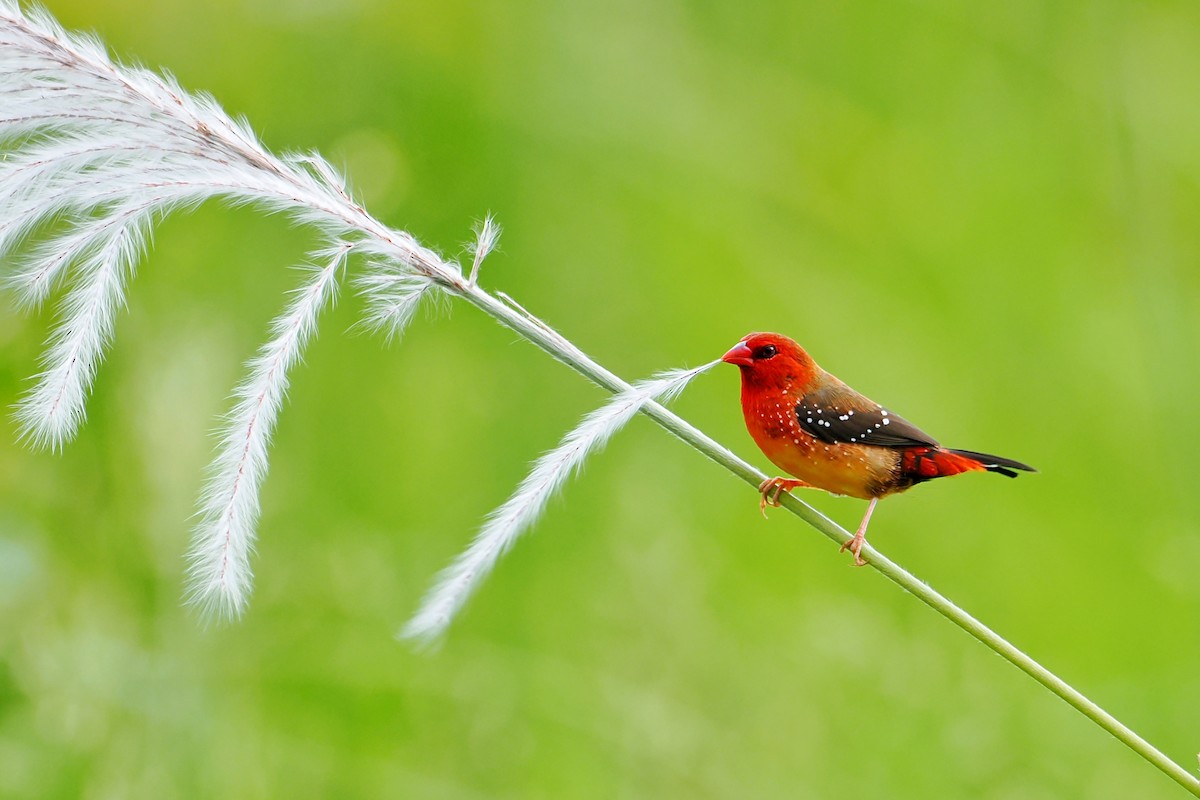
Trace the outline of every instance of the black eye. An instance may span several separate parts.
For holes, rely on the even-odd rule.
[[[757,348],[753,351],[753,358],[757,360],[769,359],[775,356],[777,352],[776,346],[772,345],[765,345]]]

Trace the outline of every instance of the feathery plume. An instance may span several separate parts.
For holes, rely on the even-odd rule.
[[[510,498],[492,513],[468,548],[438,576],[436,583],[423,600],[418,611],[400,632],[401,637],[431,643],[439,638],[479,584],[491,571],[496,562],[539,517],[548,501],[571,475],[578,472],[589,455],[603,447],[611,436],[623,427],[650,401],[672,399],[696,376],[720,362],[714,362],[692,369],[666,372],[613,396],[607,404],[585,416],[579,425],[565,436],[559,446],[536,461],[530,472]]]
[[[190,554],[191,601],[224,616],[240,614],[252,582],[249,559],[258,511],[258,490],[267,468],[266,450],[287,386],[287,371],[298,359],[349,251],[362,254],[370,265],[358,283],[367,298],[366,322],[399,336],[425,297],[445,291],[467,298],[503,322],[523,330],[552,354],[571,363],[588,362],[579,350],[543,324],[531,331],[475,286],[482,261],[495,246],[501,230],[489,214],[477,228],[469,281],[460,266],[423,247],[410,234],[381,225],[347,194],[343,179],[317,154],[274,155],[264,148],[244,122],[229,117],[212,98],[187,94],[171,77],[114,63],[98,40],[65,32],[45,11],[24,12],[11,0],[0,0],[0,143],[9,148],[0,162],[0,258],[28,249],[8,282],[25,305],[38,306],[59,283],[67,286],[60,323],[48,345],[43,374],[17,411],[28,439],[57,448],[76,431],[99,360],[112,334],[115,311],[151,223],[165,214],[215,198],[286,214],[318,228],[335,246],[327,261],[274,325],[272,339],[249,364],[250,375],[239,388],[201,504],[201,519]],[[502,542],[483,541],[472,552],[488,566],[533,519],[564,478],[651,398],[670,390],[679,375],[620,394],[620,402],[592,418],[531,476],[513,503],[499,510],[485,532]],[[468,592],[483,571],[469,567],[467,579]]]
[[[239,389],[203,499],[190,565],[192,601],[228,617],[241,613],[252,578],[248,562],[258,510],[258,488],[266,472],[266,450],[287,385],[287,371],[298,359],[350,250],[362,253],[374,267],[368,315],[396,335],[410,319],[421,298],[438,288],[466,289],[461,268],[420,245],[410,234],[383,226],[350,197],[341,176],[317,154],[271,154],[243,121],[229,117],[211,97],[186,93],[171,77],[113,62],[98,39],[69,33],[40,8],[23,11],[13,0],[0,0],[0,245],[0,263],[16,261],[16,268],[3,278],[23,306],[36,307],[61,284],[66,289],[57,326],[48,341],[41,374],[16,411],[25,438],[36,445],[60,448],[83,421],[87,394],[113,331],[115,315],[153,222],[167,214],[217,197],[235,205],[248,204],[316,227],[334,245],[310,280],[274,325],[272,339],[249,364],[250,375]]]
[[[91,237],[80,250],[79,276],[76,284],[63,300],[60,322],[51,335],[47,352],[43,358],[44,370],[18,406],[17,415],[24,436],[38,445],[58,449],[75,431],[83,418],[85,399],[103,351],[112,334],[116,309],[123,301],[124,283],[142,246],[147,219],[138,215],[108,229],[104,235]]]
[[[389,340],[399,339],[426,297],[437,291],[436,285],[428,278],[388,263],[373,265],[371,269],[355,281],[360,293],[366,300],[367,308],[361,324],[369,329],[382,331]]]
[[[236,401],[221,435],[221,442],[201,504],[201,521],[196,530],[189,558],[190,601],[211,614],[224,618],[239,617],[248,599],[253,574],[249,562],[259,510],[259,487],[268,470],[267,448],[288,387],[288,371],[302,356],[303,350],[315,330],[318,313],[335,294],[337,277],[351,245],[338,242],[326,256],[326,265],[313,271],[308,283],[295,292],[292,304],[271,324],[273,337],[248,364],[249,375],[235,391]]]
[[[6,280],[24,305],[37,306],[59,282],[69,282],[59,324],[49,340],[39,380],[16,412],[27,440],[57,449],[76,432],[98,363],[112,334],[115,313],[152,221],[178,207],[194,205],[214,195],[284,211],[336,234],[346,229],[327,210],[349,203],[331,168],[312,168],[313,155],[280,160],[264,150],[244,124],[231,120],[211,99],[190,97],[171,80],[142,69],[116,66],[95,39],[69,34],[41,10],[24,14],[12,2],[0,2],[0,140],[8,149],[0,163],[0,258],[9,255],[32,235],[47,231],[19,260],[17,271]]]
[[[493,251],[501,234],[502,230],[490,212],[476,228],[476,240],[472,245],[473,261],[469,277],[469,283],[475,286],[482,261]]]

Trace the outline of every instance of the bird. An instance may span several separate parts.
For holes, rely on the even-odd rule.
[[[969,450],[950,449],[886,407],[867,398],[819,366],[798,343],[779,333],[760,332],[746,335],[720,359],[739,368],[741,375],[741,404],[748,432],[769,460],[794,478],[774,477],[760,483],[760,508],[765,517],[767,506],[779,507],[781,494],[796,488],[813,488],[870,501],[854,537],[843,544],[839,552],[851,551],[856,567],[868,563],[861,555],[868,524],[879,500],[930,480],[973,471],[987,471],[1015,478],[1019,472],[1037,472],[1033,467],[1015,460]]]

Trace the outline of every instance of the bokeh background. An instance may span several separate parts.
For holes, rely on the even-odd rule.
[[[624,378],[713,359],[750,329],[782,330],[804,343],[825,366],[951,444],[1027,459],[1042,472],[1014,482],[976,475],[926,486],[883,504],[872,527],[874,543],[1039,659],[1191,769],[1200,746],[1200,501],[1195,470],[1200,444],[1200,5],[1164,2],[866,3],[498,2],[51,0],[64,24],[97,32],[121,57],[163,67],[247,117],[273,149],[317,149],[342,166],[376,216],[457,257],[475,219],[492,210],[506,229],[482,281],[511,294]],[[295,376],[264,488],[255,598],[242,623],[206,629],[181,603],[184,552],[217,418],[315,237],[280,220],[211,205],[164,222],[133,286],[80,436],[59,455],[20,447],[10,414],[0,420],[0,796],[20,798],[522,797],[1149,798],[1180,796],[1174,784],[1039,686],[870,570],[853,570],[828,541],[783,512],[762,520],[754,491],[641,418],[620,435],[506,559],[435,653],[419,654],[392,638],[434,576],[518,482],[527,466],[604,394],[466,305],[418,321],[398,346],[351,330],[363,306],[345,292]],[[766,468],[741,425],[735,371],[724,367],[699,378],[675,405],[686,418]],[[0,315],[0,404],[14,404],[33,373],[52,314],[21,316],[7,297]],[[858,522],[862,502],[814,495],[811,502],[848,526]]]

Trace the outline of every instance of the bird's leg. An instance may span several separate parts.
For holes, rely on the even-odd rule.
[[[878,501],[878,498],[872,498],[869,504],[866,512],[853,538],[842,545],[839,552],[843,552],[849,549],[852,553],[854,557],[854,565],[861,567],[869,563],[860,556],[861,550],[865,543],[865,534],[874,509]]]
[[[789,491],[794,488],[814,488],[809,484],[800,480],[775,477],[763,481],[758,488],[762,496],[760,503],[760,509],[766,518],[766,506],[780,507],[779,497],[781,493]]]

